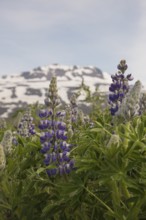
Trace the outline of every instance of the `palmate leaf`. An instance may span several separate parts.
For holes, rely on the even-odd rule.
[[[33,194],[29,196],[23,197],[23,201],[22,202],[19,206],[20,210],[19,213],[20,211],[20,219],[24,216],[28,217],[25,219],[40,220],[41,218],[41,214],[42,210],[44,207],[47,199],[44,193],[41,194],[37,196],[34,196]]]
[[[132,157],[133,153],[134,155],[135,153],[139,148],[144,147],[143,143],[137,140],[138,141],[133,141],[133,140],[129,142],[127,147],[124,152],[123,159],[129,158]]]
[[[95,132],[100,133],[98,132],[106,133],[110,135],[111,135],[111,134],[107,128],[105,127],[107,126],[104,126],[100,123],[96,121],[95,124],[95,128],[93,128],[89,131],[91,132]]]
[[[121,124],[119,127],[119,132],[122,138],[123,137],[129,139],[127,140],[135,141],[142,140],[145,134],[145,129],[143,121],[139,118],[141,117],[136,117],[136,119],[135,117],[131,123],[129,122],[125,124]]]
[[[0,184],[2,192],[1,194],[2,198],[2,202],[0,204],[1,210],[3,210],[5,216],[5,213],[9,213],[9,215],[11,216],[12,220],[15,215],[15,218],[13,219],[18,219],[16,217],[16,208],[18,203],[19,205],[20,197],[20,193],[19,182],[14,180],[10,180],[10,178],[6,176],[4,176],[3,182],[2,180]]]
[[[56,186],[59,193],[62,197],[70,200],[71,197],[78,196],[79,198],[80,191],[81,193],[84,189],[84,185],[86,181],[85,176],[84,178],[80,176],[75,173],[73,173],[71,177],[62,183],[62,181],[58,181],[58,184]]]
[[[78,175],[73,175],[72,178],[74,178],[67,181],[69,182],[65,182],[62,184],[57,185],[58,191],[60,195],[61,199],[63,199],[64,203],[65,203],[66,211],[69,212],[69,217],[66,219],[72,219],[72,220],[76,219],[95,219],[94,213],[92,213],[93,207],[95,204],[94,202],[90,207],[88,201],[90,198],[84,187],[85,184],[86,186],[86,180],[81,178],[80,179]],[[91,218],[91,214],[93,217]],[[98,209],[99,211],[99,206]],[[92,200],[93,202],[93,199]],[[97,216],[96,217],[97,219]]]

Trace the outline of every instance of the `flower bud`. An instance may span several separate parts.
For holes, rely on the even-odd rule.
[[[4,169],[6,164],[6,162],[4,150],[2,145],[0,143],[0,171]]]
[[[13,135],[11,131],[12,130],[9,130],[5,131],[3,138],[1,142],[2,145],[4,149],[5,154],[7,155],[11,153],[12,149],[12,145]]]

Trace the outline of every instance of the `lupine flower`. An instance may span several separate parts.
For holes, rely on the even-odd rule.
[[[17,131],[20,136],[26,137],[30,137],[30,136],[35,134],[35,125],[33,123],[33,117],[31,115],[31,110],[29,107],[26,112],[22,117],[18,125],[18,129]]]
[[[135,84],[126,96],[118,110],[117,115],[122,117],[126,119],[130,119],[132,117],[136,115],[139,115],[140,105],[140,101],[141,91],[142,85],[140,81],[137,81]]]
[[[70,99],[70,104],[72,115],[72,122],[77,122],[78,116],[78,112],[77,99],[76,94],[73,94]]]
[[[73,123],[85,124],[87,121],[85,120],[85,116],[82,110],[80,108],[80,110],[78,109],[77,100],[77,95],[75,94],[73,94],[70,99],[70,106],[72,118],[71,116],[72,120]]]
[[[82,110],[79,110],[78,115],[79,122],[82,124],[85,124],[85,118],[84,114]]]
[[[5,168],[6,162],[4,150],[3,146],[0,144],[0,171],[1,171]]]
[[[111,105],[110,112],[111,110],[111,115],[116,115],[114,114],[118,111],[120,104],[121,106],[122,101],[125,97],[125,96],[129,90],[129,86],[128,81],[134,80],[131,74],[128,74],[126,77],[124,74],[128,67],[125,60],[121,60],[119,65],[117,67],[119,71],[114,75],[111,76],[112,80],[112,84],[110,85],[109,90],[111,93],[109,95],[109,104]]]
[[[12,149],[12,142],[13,136],[11,130],[8,130],[4,132],[4,135],[2,140],[1,143],[4,149],[5,155],[7,155],[11,153]]]
[[[47,173],[50,177],[51,176],[58,174],[62,175],[63,174],[68,174],[73,169],[74,165],[74,161],[70,159],[70,153],[69,153],[72,146],[72,145],[67,142],[68,136],[67,125],[64,120],[65,120],[66,112],[64,111],[58,111],[57,107],[60,103],[60,100],[58,94],[56,77],[52,77],[46,99],[45,100],[46,109],[44,109],[40,110],[39,115],[41,119],[38,127],[42,131],[40,136],[40,140],[42,148],[41,149],[41,153],[44,154],[44,163],[46,166],[53,165],[53,168],[47,169]]]
[[[68,105],[66,108],[66,119],[65,117],[66,121],[66,125],[67,135],[70,139],[72,137],[74,132],[73,133],[72,122],[72,114],[71,107]]]
[[[19,123],[20,123],[23,116],[22,112],[18,112],[18,113],[13,123],[14,127],[17,129],[19,125]]]

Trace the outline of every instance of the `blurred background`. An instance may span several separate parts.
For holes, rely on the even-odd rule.
[[[122,58],[126,59],[129,67],[127,72],[133,74],[135,80],[140,79],[145,85],[146,79],[146,0],[57,0],[5,0],[0,0],[0,76],[5,75],[13,74],[29,70],[36,67],[56,63],[70,65],[88,66],[89,65],[96,66],[103,71],[113,74],[117,71],[117,65]]]

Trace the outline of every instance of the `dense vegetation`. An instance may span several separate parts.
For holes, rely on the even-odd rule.
[[[146,101],[145,94],[141,94],[141,84],[138,80],[131,90],[127,81],[132,80],[131,74],[125,75],[127,67],[126,62],[122,60],[118,66],[118,72],[112,76],[113,82],[109,88],[110,92],[109,98],[97,91],[92,95],[88,86],[82,85],[82,89],[86,90],[87,96],[85,102],[89,102],[92,108],[90,115],[86,115],[78,108],[77,101],[77,97],[80,93],[72,95],[69,106],[61,106],[57,89],[57,84],[56,77],[52,77],[44,105],[33,104],[26,109],[15,113],[12,117],[6,120],[0,118],[0,220],[99,220],[146,220],[146,115],[145,111]]]

